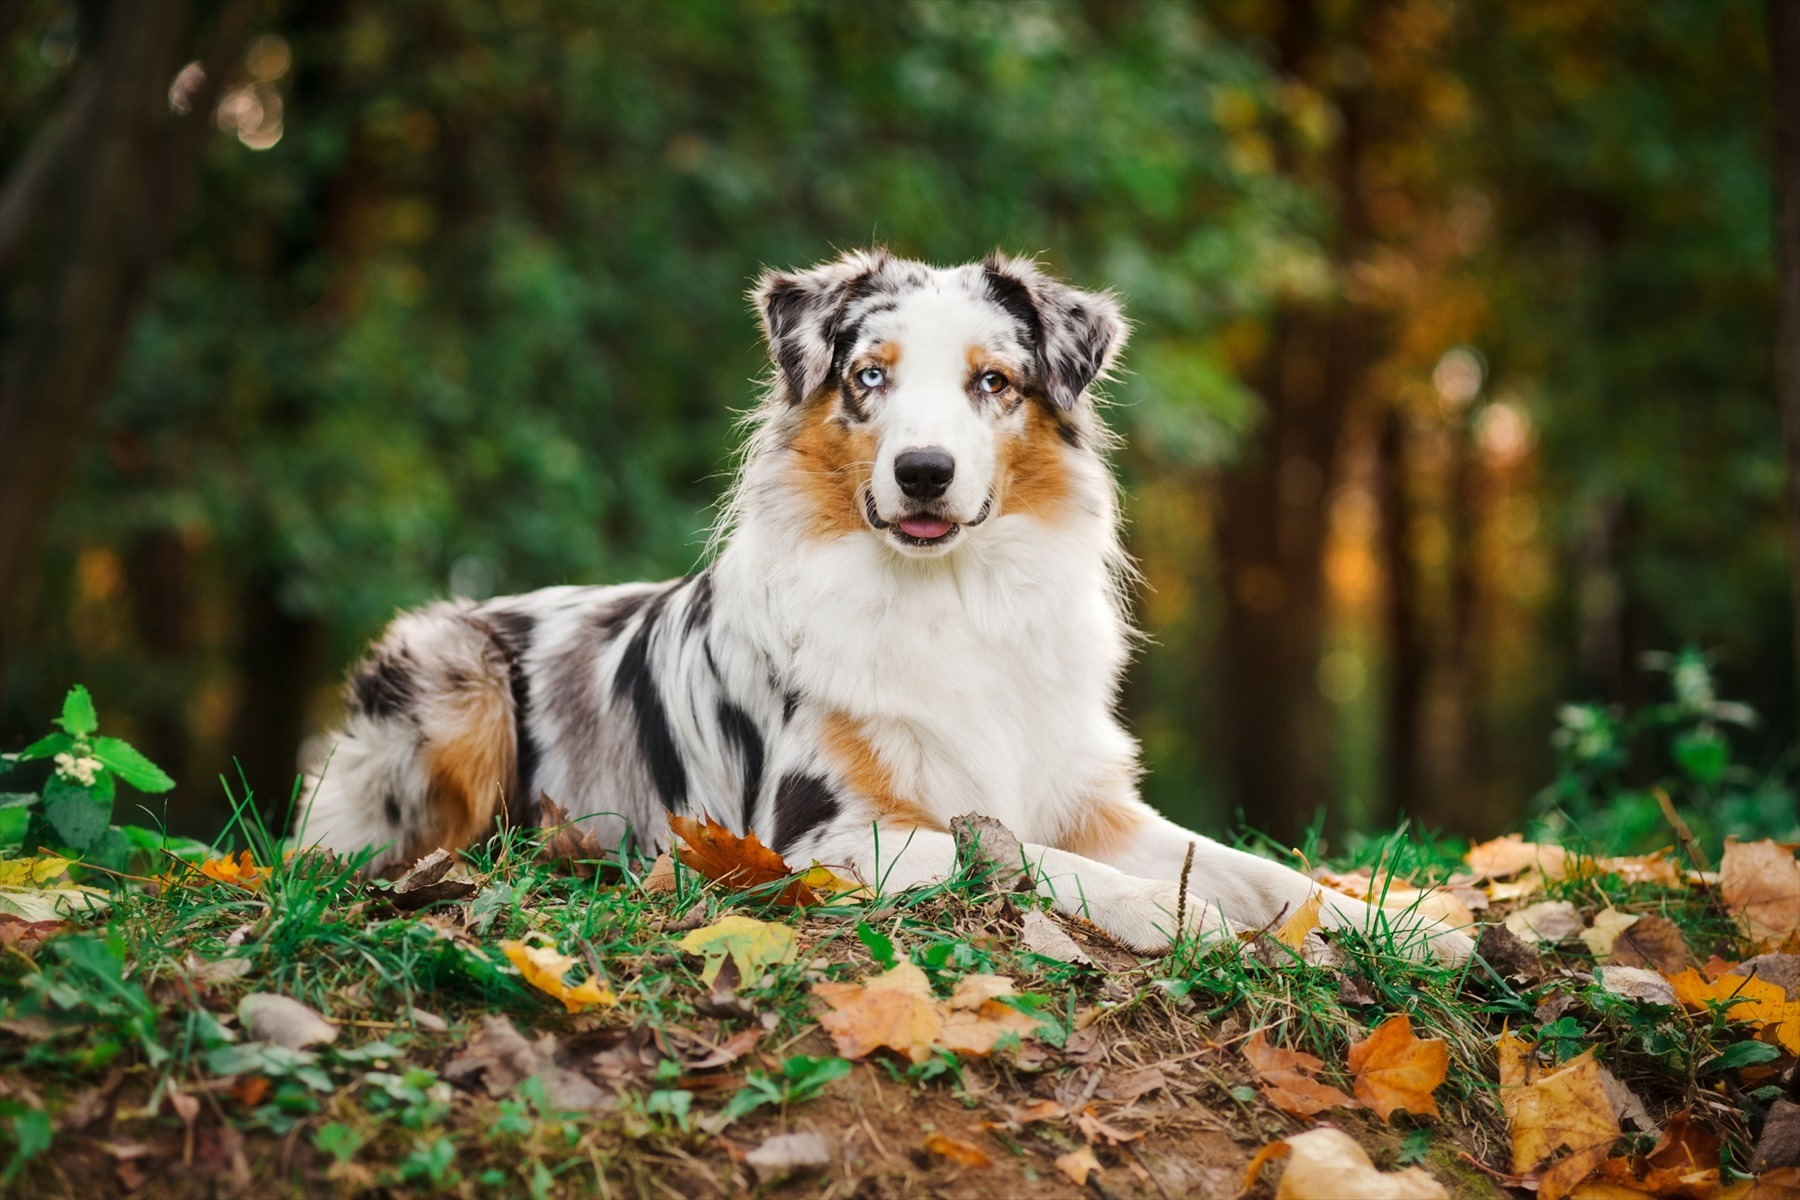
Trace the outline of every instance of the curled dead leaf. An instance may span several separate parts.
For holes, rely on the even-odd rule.
[[[1381,1172],[1356,1142],[1342,1131],[1322,1126],[1267,1145],[1250,1161],[1242,1189],[1248,1192],[1269,1162],[1285,1158],[1287,1162],[1276,1192],[1276,1200],[1449,1200],[1449,1193],[1424,1169],[1416,1166],[1393,1172]]]
[[[984,1168],[993,1165],[990,1156],[979,1146],[971,1142],[941,1133],[933,1133],[926,1138],[923,1145],[926,1151],[962,1166]]]
[[[1741,921],[1750,940],[1763,950],[1783,950],[1793,948],[1789,943],[1800,943],[1800,861],[1796,860],[1792,848],[1768,839],[1746,844],[1727,838],[1720,867],[1720,895],[1727,910]]]
[[[548,946],[515,941],[504,941],[499,944],[502,951],[531,986],[561,1001],[568,1012],[576,1013],[595,1006],[613,1006],[617,998],[598,976],[591,976],[578,985],[571,985],[566,982],[567,973],[575,967],[577,960]]]
[[[1091,1175],[1104,1172],[1092,1149],[1086,1145],[1075,1150],[1059,1156],[1054,1160],[1057,1168],[1067,1178],[1078,1187],[1085,1187]]]
[[[1600,1076],[1593,1048],[1561,1065],[1543,1069],[1537,1062],[1534,1048],[1507,1032],[1499,1043],[1500,1099],[1512,1130],[1513,1171],[1518,1175],[1537,1174],[1540,1200],[1563,1200],[1607,1158],[1622,1131]]]

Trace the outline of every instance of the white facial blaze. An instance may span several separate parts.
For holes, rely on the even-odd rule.
[[[947,520],[965,523],[975,520],[992,491],[997,462],[996,440],[1003,402],[975,403],[970,396],[970,347],[1009,347],[1016,339],[1006,314],[954,287],[935,287],[914,292],[870,328],[871,340],[885,341],[899,350],[899,356],[875,413],[879,446],[872,482],[877,511],[887,521],[918,509],[920,502],[906,496],[895,479],[894,460],[905,451],[938,448],[950,455],[955,465],[950,488],[934,506]]]

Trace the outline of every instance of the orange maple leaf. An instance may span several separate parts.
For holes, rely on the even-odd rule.
[[[1311,1116],[1333,1107],[1357,1107],[1359,1102],[1340,1090],[1313,1078],[1313,1073],[1324,1067],[1322,1060],[1300,1051],[1271,1046],[1266,1040],[1265,1031],[1256,1030],[1243,1048],[1243,1055],[1263,1081],[1263,1095],[1271,1104],[1295,1116]]]
[[[1621,1131],[1601,1079],[1593,1048],[1557,1067],[1545,1069],[1536,1064],[1535,1050],[1509,1032],[1502,1035],[1499,1048],[1500,1099],[1512,1130],[1514,1173],[1522,1175],[1539,1171],[1539,1200],[1561,1200],[1606,1160]],[[1565,1147],[1570,1153],[1556,1158]]]
[[[252,891],[259,891],[271,872],[270,868],[258,867],[250,850],[244,850],[234,859],[229,855],[200,863],[195,869],[202,875],[217,882],[239,887]]]
[[[1448,1048],[1442,1039],[1419,1039],[1412,1033],[1409,1016],[1402,1014],[1390,1017],[1367,1038],[1350,1046],[1348,1064],[1355,1077],[1354,1096],[1377,1112],[1386,1121],[1396,1110],[1433,1117],[1440,1113],[1432,1094],[1447,1078]]]
[[[671,829],[683,842],[682,862],[707,878],[736,890],[747,891],[793,877],[795,873],[776,852],[763,844],[753,831],[739,837],[709,816],[699,819],[671,815],[669,822]],[[818,894],[802,880],[794,877],[774,898],[773,903],[811,906],[819,903]]]
[[[909,961],[900,961],[894,968],[858,983],[818,983],[811,990],[832,1009],[821,1017],[821,1026],[831,1034],[841,1056],[857,1060],[885,1047],[920,1063],[928,1059],[935,1046],[964,1055],[988,1056],[1008,1034],[1021,1039],[1034,1035],[1039,1021],[1002,1002],[1000,997],[1015,994],[1011,978],[976,974],[963,978],[949,1002],[936,999],[924,971]]]

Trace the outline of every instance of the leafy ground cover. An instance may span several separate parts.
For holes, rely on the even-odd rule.
[[[1071,1196],[1485,1197],[1767,1197],[1800,1195],[1800,867],[1789,844],[1728,841],[1713,862],[1670,808],[1669,851],[1616,858],[1514,836],[1464,849],[1402,831],[1314,871],[1323,885],[1481,925],[1481,959],[1455,967],[1419,963],[1388,932],[1326,935],[1311,908],[1243,938],[1181,942],[1171,954],[1142,958],[1045,909],[1022,881],[1002,830],[966,828],[960,873],[940,886],[874,895],[816,865],[793,872],[769,850],[705,822],[682,822],[674,855],[652,862],[619,861],[551,812],[547,830],[508,830],[467,856],[433,855],[396,880],[365,881],[355,863],[280,845],[245,806],[214,849],[131,830],[116,841],[77,821],[95,848],[81,860],[41,851],[0,859],[0,1188],[14,1195]],[[93,713],[75,698],[65,770],[95,783]],[[41,795],[20,827],[58,835]]]

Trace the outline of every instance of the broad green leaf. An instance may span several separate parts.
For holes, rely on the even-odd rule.
[[[37,803],[39,797],[34,793],[0,792],[0,810],[29,807]]]
[[[67,733],[51,733],[28,746],[18,754],[19,761],[28,761],[51,758],[57,754],[72,750],[75,745],[75,739]]]
[[[1781,1055],[1780,1047],[1759,1041],[1752,1040],[1735,1043],[1701,1067],[1702,1075],[1741,1068],[1770,1061]]]
[[[1701,728],[1677,737],[1672,746],[1673,756],[1684,772],[1699,783],[1710,786],[1716,784],[1721,778],[1729,761],[1729,746],[1724,736],[1710,728]]]
[[[174,781],[140,752],[120,738],[101,737],[94,740],[91,750],[92,755],[127,783],[141,791],[149,793],[166,792],[174,787]]]
[[[87,788],[56,774],[46,783],[44,814],[52,829],[66,847],[79,851],[85,851],[97,845],[108,827],[111,818],[113,785],[111,777],[103,774],[97,778],[92,786]]]
[[[71,688],[65,699],[62,714],[57,723],[68,733],[76,735],[92,734],[97,728],[97,714],[90,695],[85,687],[78,684]]]

